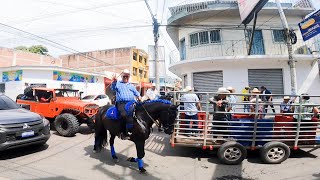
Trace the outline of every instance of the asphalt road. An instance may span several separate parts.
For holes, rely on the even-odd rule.
[[[261,164],[257,152],[249,152],[248,158],[240,165],[232,166],[219,164],[215,151],[202,151],[201,149],[180,147],[170,148],[168,136],[164,134],[155,133],[151,135],[146,145],[145,167],[147,170],[147,174],[140,174],[135,163],[126,161],[127,157],[136,156],[134,144],[128,141],[123,141],[117,138],[115,144],[116,151],[121,162],[116,163],[111,159],[109,147],[108,147],[98,154],[92,153],[94,137],[88,130],[87,126],[82,126],[79,133],[75,137],[67,138],[59,136],[53,131],[50,139],[45,146],[39,147],[31,147],[7,151],[0,153],[0,179],[107,179],[181,179],[197,179],[238,180],[242,179],[246,180],[257,179],[300,179],[304,180],[315,179],[320,179],[320,150],[315,150],[309,153],[310,150],[299,150],[294,152],[288,160],[281,164],[277,165],[271,165]]]

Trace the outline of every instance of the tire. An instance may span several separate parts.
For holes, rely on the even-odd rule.
[[[24,91],[24,95],[31,98],[33,97],[33,88],[35,87],[31,86],[29,86],[25,88]]]
[[[24,95],[25,94],[19,94],[16,98],[16,103],[17,101],[17,100],[22,98]]]
[[[57,116],[54,122],[54,125],[57,132],[61,135],[66,137],[70,137],[75,135],[78,132],[79,128],[79,123],[76,117],[72,114],[68,113],[63,113],[65,114],[59,114],[61,115]]]
[[[239,143],[233,141],[229,141],[221,145],[221,146],[218,151],[218,159],[219,159],[221,163],[229,165],[235,165],[239,164],[245,159],[247,155],[247,151],[245,147]]]
[[[290,148],[285,144],[281,142],[267,142],[260,150],[260,155],[261,159],[264,163],[271,164],[278,164],[286,160],[290,155]]]

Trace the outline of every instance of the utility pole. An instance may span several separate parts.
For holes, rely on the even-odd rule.
[[[298,94],[297,93],[297,87],[296,70],[296,66],[295,62],[293,58],[292,46],[289,33],[289,28],[288,23],[281,5],[279,0],[275,0],[275,1],[277,5],[280,16],[285,33],[286,41],[288,49],[288,53],[289,57],[288,63],[290,68],[291,82],[291,93],[294,95]]]
[[[155,44],[154,48],[155,66],[155,71],[156,80],[155,82],[156,84],[156,88],[159,92],[160,90],[160,86],[159,69],[158,51],[158,45],[159,33],[159,29],[160,23],[159,25],[158,21],[153,14],[151,9],[147,1],[148,0],[145,0],[145,2],[150,14],[153,21],[153,26],[154,42]]]

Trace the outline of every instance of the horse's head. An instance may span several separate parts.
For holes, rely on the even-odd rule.
[[[178,112],[178,106],[174,105],[170,105],[167,110],[161,112],[159,120],[162,125],[163,125],[164,131],[167,134],[172,134],[173,132],[175,120],[176,120]]]

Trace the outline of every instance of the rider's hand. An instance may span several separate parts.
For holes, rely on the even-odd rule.
[[[141,102],[142,100],[141,96],[140,96],[137,98],[138,102]]]
[[[112,79],[113,82],[116,82],[117,80],[116,74],[113,74]]]

